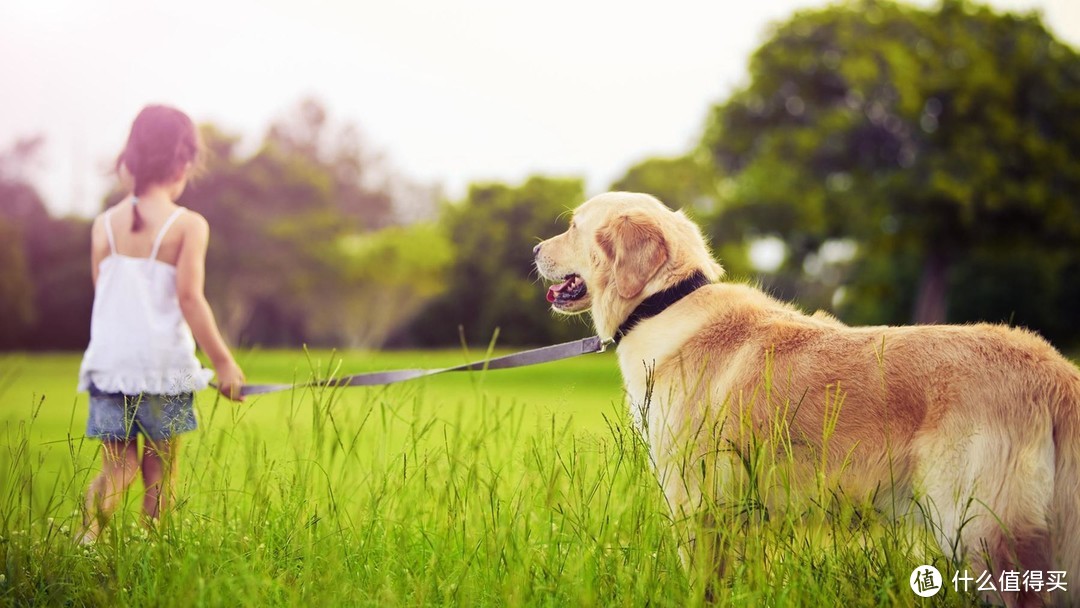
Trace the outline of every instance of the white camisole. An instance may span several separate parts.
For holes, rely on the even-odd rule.
[[[149,259],[118,254],[111,222],[115,207],[106,213],[104,223],[111,253],[100,262],[92,313],[90,341],[81,365],[78,387],[80,391],[88,390],[91,384],[108,393],[173,395],[204,389],[214,373],[204,368],[195,356],[195,341],[181,311],[176,291],[176,267],[156,259],[163,237],[185,208],[178,208],[168,217],[155,238]]]

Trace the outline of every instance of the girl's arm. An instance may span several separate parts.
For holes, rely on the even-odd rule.
[[[198,344],[210,359],[216,373],[219,391],[228,398],[241,401],[240,390],[245,381],[244,375],[224,342],[204,293],[205,275],[205,261],[209,235],[209,225],[201,215],[189,211],[190,218],[186,223],[177,263],[177,294],[182,312]]]
[[[101,261],[110,254],[110,250],[104,226],[106,219],[106,214],[101,214],[94,220],[91,231],[91,266],[92,280],[95,287],[97,280]]]

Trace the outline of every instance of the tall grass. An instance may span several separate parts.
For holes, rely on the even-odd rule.
[[[170,516],[150,530],[140,524],[138,486],[133,490],[96,545],[84,548],[71,541],[81,521],[83,493],[98,469],[99,445],[70,430],[62,440],[43,441],[34,426],[42,423],[43,398],[9,406],[23,408],[21,419],[7,418],[0,440],[0,602],[11,605],[209,606],[238,605],[698,606],[711,602],[735,606],[850,606],[975,605],[973,598],[950,592],[922,601],[908,588],[908,576],[917,564],[932,563],[950,579],[953,567],[918,527],[887,522],[875,512],[821,499],[777,509],[747,486],[738,527],[727,530],[729,565],[722,581],[709,586],[691,583],[679,558],[681,522],[673,522],[651,466],[648,451],[618,404],[587,404],[605,411],[584,429],[555,414],[469,381],[450,395],[423,383],[387,389],[305,391],[237,407],[215,405],[207,393],[200,408],[202,430],[185,441],[178,495],[182,498]],[[748,472],[762,474],[779,462],[765,442],[738,455]],[[273,432],[250,419],[266,416],[268,406],[276,416]],[[72,404],[69,429],[77,428],[84,414]]]

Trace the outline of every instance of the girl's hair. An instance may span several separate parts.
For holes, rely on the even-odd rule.
[[[117,171],[123,166],[134,180],[133,193],[136,199],[154,184],[168,183],[178,178],[189,163],[197,167],[202,156],[202,144],[199,133],[192,120],[182,111],[163,105],[150,105],[141,110],[133,122],[127,142],[116,163]],[[143,223],[136,204],[133,208],[132,232],[138,232],[142,227]]]

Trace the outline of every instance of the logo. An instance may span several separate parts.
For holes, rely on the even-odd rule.
[[[912,573],[909,580],[910,587],[915,594],[921,597],[931,597],[937,594],[941,590],[943,581],[942,575],[935,567],[928,565],[920,565]]]

